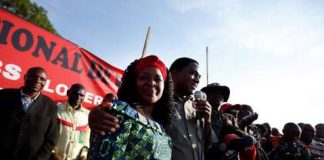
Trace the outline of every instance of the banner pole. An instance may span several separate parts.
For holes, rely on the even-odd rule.
[[[147,47],[149,42],[151,31],[151,26],[149,26],[147,32],[144,44],[141,58],[144,58],[146,54]]]
[[[209,83],[209,79],[208,66],[208,45],[206,48],[206,73],[207,77],[206,75],[207,79],[207,86]]]

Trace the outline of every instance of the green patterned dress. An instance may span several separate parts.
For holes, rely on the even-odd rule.
[[[91,132],[90,144],[90,148],[88,156],[89,159],[98,160],[171,160],[171,139],[165,132],[163,128],[160,124],[156,122],[146,118],[140,114],[126,103],[121,101],[115,100],[112,107],[108,112],[109,112],[118,117],[120,124],[120,128],[114,133],[101,136]]]

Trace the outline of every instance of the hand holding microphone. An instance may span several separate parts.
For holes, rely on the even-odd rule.
[[[203,92],[199,90],[198,90],[194,92],[194,96],[195,100],[201,100],[205,101],[207,99],[207,95]]]
[[[211,107],[207,100],[207,95],[203,92],[198,90],[194,92],[194,99],[195,97],[194,103],[194,107],[196,110],[196,115],[197,119],[201,119],[203,118],[209,122],[211,121]]]

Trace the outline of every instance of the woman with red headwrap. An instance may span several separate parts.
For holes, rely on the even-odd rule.
[[[118,91],[118,96],[119,100],[114,100],[111,107],[107,111],[119,118],[120,124],[120,128],[115,132],[102,136],[92,133],[91,137],[89,155],[90,159],[167,159],[171,159],[171,140],[164,130],[164,126],[169,125],[172,113],[173,93],[172,83],[169,72],[163,62],[156,56],[147,56],[147,57],[137,60],[130,64],[123,75],[122,83]]]

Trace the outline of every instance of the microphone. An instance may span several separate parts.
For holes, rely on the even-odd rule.
[[[195,100],[199,100],[206,101],[207,97],[207,95],[203,92],[199,90],[198,90],[194,92],[194,98]],[[200,120],[204,117],[200,114],[198,114],[200,113],[196,111],[196,117],[199,121]]]
[[[203,92],[199,90],[198,90],[194,92],[194,96],[195,100],[206,100],[207,99],[207,95]]]
[[[204,122],[202,113],[199,112],[196,108],[195,103],[193,107],[196,109],[195,115],[196,114],[197,132],[198,133],[198,130],[199,128],[203,129],[204,127]],[[206,101],[207,97],[207,95],[203,92],[199,90],[198,90],[194,92],[194,100],[197,101],[197,100],[200,101]],[[204,145],[204,140],[203,133],[200,137],[199,134],[198,135],[198,139],[202,145],[203,147]],[[199,155],[197,156],[201,157],[199,158],[200,160],[203,155],[204,155],[204,151],[202,149],[201,152],[197,154]]]

